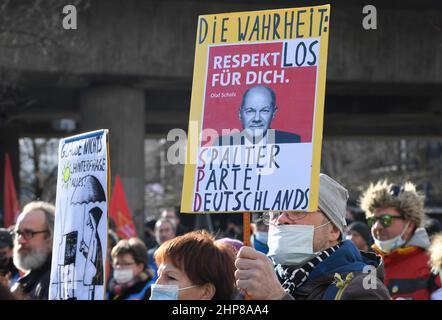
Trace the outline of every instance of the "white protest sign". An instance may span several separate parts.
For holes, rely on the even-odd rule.
[[[108,130],[100,130],[66,138],[61,140],[59,146],[59,157],[57,183],[56,208],[51,276],[49,294],[49,300],[102,300],[105,296],[105,273],[107,242],[109,174],[108,139]]]

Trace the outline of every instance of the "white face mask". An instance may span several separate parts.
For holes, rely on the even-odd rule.
[[[192,288],[197,287],[197,285],[195,285],[183,288],[179,288],[178,285],[168,285],[156,284],[152,284],[151,289],[151,295],[149,299],[150,300],[179,300],[179,291],[180,291]]]
[[[115,269],[113,272],[113,276],[116,282],[120,284],[122,284],[126,283],[130,281],[134,278],[134,273],[132,269],[128,268],[129,269]]]
[[[407,222],[401,234],[391,239],[382,241],[376,238],[372,231],[372,234],[373,238],[376,245],[377,246],[383,251],[387,253],[388,253],[395,249],[403,246],[406,242],[402,237],[408,227],[410,222]]]
[[[269,249],[268,256],[271,257],[275,264],[298,266],[302,265],[318,254],[313,251],[314,230],[315,230],[329,224],[330,221],[315,228],[313,225],[280,225],[274,226],[269,229],[269,236],[268,243]]]

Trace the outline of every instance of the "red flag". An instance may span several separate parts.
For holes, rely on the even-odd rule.
[[[116,225],[117,230],[116,231],[117,235],[121,238],[126,239],[137,236],[134,225],[132,215],[128,206],[123,187],[120,177],[117,175],[112,194],[110,206],[110,216],[114,221]]]
[[[12,173],[12,169],[9,155],[7,152],[5,155],[4,186],[4,192],[3,199],[4,209],[3,224],[5,228],[6,228],[15,223],[18,216],[21,210],[19,202],[17,196],[14,182]]]

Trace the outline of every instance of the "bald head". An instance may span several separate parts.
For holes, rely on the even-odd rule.
[[[18,219],[18,221],[23,214],[23,218],[29,213],[34,212],[38,212],[31,214],[31,218],[34,214],[37,216],[32,219],[40,219],[42,214],[45,224],[44,229],[48,231],[48,238],[52,239],[54,230],[55,210],[55,206],[49,202],[41,201],[33,201],[24,206],[23,210]]]
[[[17,220],[17,224],[16,224],[18,227],[23,226],[32,226],[32,229],[44,230],[46,227],[46,222],[45,213],[43,210],[39,209],[34,209],[26,212],[22,212],[19,216]]]
[[[244,129],[248,130],[248,133],[254,136],[263,135],[270,127],[271,122],[276,114],[276,97],[274,91],[270,88],[259,85],[249,89],[244,93],[240,110],[239,117],[242,123]]]
[[[271,88],[260,85],[258,85],[247,89],[243,95],[243,97],[241,107],[243,107],[257,99],[266,99],[267,102],[268,100],[268,104],[274,107],[276,106],[276,96],[274,92]]]

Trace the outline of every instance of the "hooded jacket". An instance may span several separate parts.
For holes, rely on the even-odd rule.
[[[429,237],[424,228],[417,228],[413,235],[404,247],[398,248],[388,253],[382,251],[378,246],[374,245],[372,247],[375,251],[383,257],[385,265],[385,270],[386,276],[384,282],[390,293],[393,299],[407,299],[426,300],[430,299],[431,293],[441,287],[440,277],[434,277],[430,269],[430,258],[427,251],[430,245]]]
[[[287,293],[282,300],[290,300],[294,299],[305,300],[388,300],[392,299],[383,283],[384,272],[381,258],[372,253],[360,252],[352,242],[348,240],[342,242],[340,248],[329,257],[316,266],[310,274],[308,279],[305,284],[298,288],[293,296]]]

